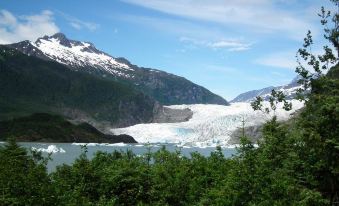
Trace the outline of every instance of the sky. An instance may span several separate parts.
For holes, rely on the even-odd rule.
[[[189,80],[204,87],[228,100],[232,99],[241,93],[251,90],[271,86],[279,86],[289,82],[295,77],[296,57],[296,51],[301,47],[307,31],[311,30],[316,44],[313,49],[320,52],[322,42],[322,28],[317,14],[322,6],[333,10],[329,1],[319,0],[99,0],[23,0],[0,0],[0,44],[7,44],[27,40],[33,41],[42,36],[62,32],[70,39],[92,42],[99,49],[106,52],[115,57],[124,57],[132,63],[142,67],[158,69],[184,77]]]

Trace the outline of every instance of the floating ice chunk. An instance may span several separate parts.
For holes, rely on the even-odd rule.
[[[81,146],[85,146],[89,144],[87,143],[72,143],[72,145]]]
[[[62,148],[61,147],[59,148],[55,145],[50,145],[46,148],[40,148],[32,147],[31,149],[34,151],[49,153],[66,153],[66,151]]]
[[[120,142],[122,143],[112,143],[114,144],[108,143],[72,143],[72,145],[85,146],[90,147],[95,146],[93,147],[98,146],[115,146],[119,147],[128,146],[130,145]],[[143,146],[142,144],[141,146]]]
[[[107,146],[113,146],[120,147],[129,146],[129,145],[121,142],[121,143],[107,144]]]
[[[81,146],[88,146],[86,147],[91,146],[101,146],[101,144],[97,143],[72,143],[72,145]]]
[[[99,144],[97,143],[90,143],[86,144],[86,146],[97,146]]]

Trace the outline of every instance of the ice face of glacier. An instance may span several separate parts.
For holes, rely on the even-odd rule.
[[[243,119],[245,122],[245,126],[252,126],[261,124],[273,117],[273,115],[277,116],[278,120],[285,120],[289,118],[291,114],[302,107],[303,107],[303,103],[292,99],[293,109],[290,111],[286,111],[282,109],[276,109],[275,114],[266,114],[260,111],[253,111],[249,103],[233,103],[229,106],[196,104],[192,105],[175,105],[169,106],[170,108],[181,109],[190,108],[193,112],[193,116],[189,121],[180,123],[162,123],[140,124],[129,127],[113,129],[111,131],[115,134],[127,134],[132,136],[140,143],[175,143],[183,145],[197,146],[201,147],[221,145],[222,146],[230,146],[229,142],[231,135],[236,129],[241,127]]]

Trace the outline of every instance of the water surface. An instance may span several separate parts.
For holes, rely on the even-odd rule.
[[[125,152],[128,150],[130,150],[137,155],[143,155],[148,151],[148,147],[150,147],[152,152],[154,152],[162,148],[164,145],[168,151],[174,152],[179,150],[183,156],[190,157],[191,152],[197,152],[205,156],[209,156],[211,152],[215,151],[216,147],[190,147],[186,146],[180,147],[175,144],[152,144],[148,145],[140,144],[125,144],[121,143],[115,144],[106,144],[89,143],[87,146],[87,156],[89,159],[93,158],[96,152],[101,151],[110,153],[116,150]],[[18,143],[26,148],[30,149],[34,148],[42,151],[42,154],[47,156],[50,151],[52,160],[48,164],[48,171],[50,172],[54,171],[57,165],[68,164],[72,164],[77,157],[82,153],[82,149],[81,144],[71,143],[47,143],[25,142]],[[230,157],[236,153],[236,148],[222,148],[222,151],[225,157]]]

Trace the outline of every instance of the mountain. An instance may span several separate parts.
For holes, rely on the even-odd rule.
[[[237,97],[230,101],[231,103],[240,102],[252,102],[257,96],[261,96],[264,100],[268,100],[271,94],[271,92],[273,89],[277,91],[282,91],[287,97],[287,99],[293,99],[296,95],[296,93],[299,88],[301,88],[301,86],[298,82],[299,78],[297,75],[288,85],[274,87],[272,86],[257,90],[254,90],[243,93],[237,96]]]
[[[88,122],[94,124],[98,121],[116,127],[148,122],[152,122],[154,116],[162,106],[155,100],[141,92],[134,89],[128,85],[94,76],[87,73],[73,71],[62,64],[52,61],[47,61],[34,57],[26,55],[14,49],[4,46],[0,46],[0,120],[5,120],[41,112],[59,114],[69,118]]]
[[[42,113],[36,113],[27,117],[17,118],[11,120],[5,121],[0,121],[0,140],[5,141],[9,138],[14,138],[18,141],[23,142],[30,142],[34,141],[41,142],[73,142],[88,143],[92,142],[115,143],[123,142],[126,143],[136,143],[132,136],[124,135],[107,135],[102,133],[92,126],[87,123],[82,123],[78,125],[75,125],[60,116]]]
[[[66,66],[73,71],[82,71],[94,75],[98,77],[117,82],[121,82],[151,97],[164,105],[179,104],[215,104],[228,105],[228,102],[221,97],[198,85],[184,78],[155,69],[143,68],[132,64],[127,60],[123,58],[115,58],[97,49],[92,43],[70,40],[61,32],[51,36],[45,36],[36,40],[35,42],[25,41],[13,44],[7,46],[14,48],[29,56],[34,56],[46,60],[57,62]]]

